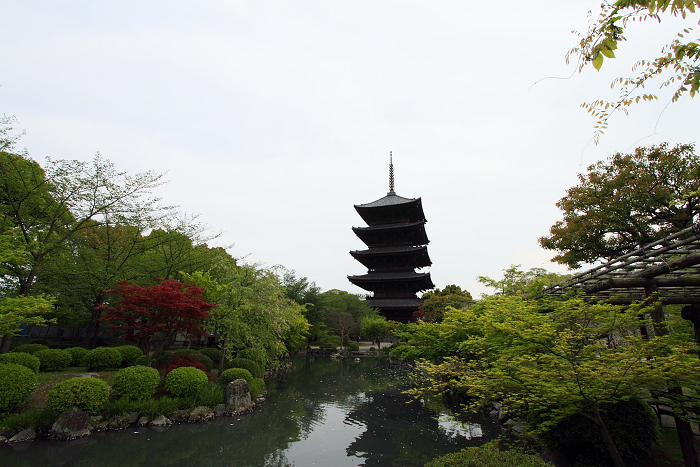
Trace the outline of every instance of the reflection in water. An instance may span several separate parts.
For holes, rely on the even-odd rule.
[[[296,359],[292,370],[269,380],[267,401],[249,414],[235,417],[222,417],[205,424],[185,424],[163,428],[143,428],[97,433],[87,438],[69,442],[56,442],[42,439],[19,446],[0,446],[0,464],[16,467],[55,466],[96,466],[107,467],[128,465],[141,467],[176,466],[204,466],[239,467],[248,466],[301,467],[317,465],[350,466],[420,466],[434,457],[472,445],[480,445],[497,436],[497,428],[486,418],[473,419],[471,424],[461,425],[445,414],[436,413],[401,393],[408,370],[406,365],[375,359],[333,361],[323,357]]]

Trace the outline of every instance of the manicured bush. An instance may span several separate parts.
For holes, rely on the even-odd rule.
[[[437,458],[425,464],[425,467],[551,467],[551,464],[544,461],[538,456],[525,454],[512,451],[499,451],[493,444],[480,447],[472,447],[466,448],[459,452],[445,455]]]
[[[39,371],[40,365],[40,359],[33,355],[27,353],[21,352],[11,352],[4,354],[0,354],[0,363],[12,363],[21,365],[31,369],[36,373],[40,372]]]
[[[67,351],[71,354],[71,361],[70,366],[78,366],[82,365],[83,359],[89,350],[82,347],[70,347],[65,349]]]
[[[122,365],[125,366],[133,365],[138,358],[144,355],[142,350],[136,346],[130,345],[124,345],[116,347],[116,350],[120,352],[122,357]]]
[[[169,351],[162,351],[155,359],[156,365],[160,365],[169,360],[174,356],[173,352]]]
[[[53,349],[47,349],[36,352],[34,355],[40,359],[40,371],[61,371],[66,367],[70,365],[72,358],[71,354],[67,350]]]
[[[49,392],[47,396],[47,408],[61,412],[73,405],[77,406],[87,413],[93,415],[97,415],[109,398],[110,394],[109,386],[103,379],[88,377],[76,377],[57,383]]]
[[[628,461],[639,461],[649,454],[659,439],[659,427],[658,420],[654,412],[647,403],[641,400],[633,399],[612,404],[601,404],[600,409],[601,417],[607,428],[621,456]],[[573,462],[580,461],[595,463],[606,463],[609,459],[609,455],[602,441],[599,430],[593,422],[580,415],[573,415],[562,420],[556,425],[545,433],[541,437],[550,450],[557,450],[567,453],[567,457]]]
[[[213,360],[208,357],[200,352],[193,349],[181,349],[173,352],[174,356],[183,356],[185,355],[194,357],[200,363],[205,367],[205,372],[211,372],[213,365]]]
[[[49,349],[48,345],[31,343],[32,344],[26,344],[20,345],[16,347],[11,350],[13,352],[22,352],[26,353],[33,354],[41,350]]]
[[[240,379],[244,379],[248,383],[249,387],[254,378],[250,371],[246,369],[240,368],[229,368],[221,373],[219,376],[219,384],[225,387],[233,381]]]
[[[114,348],[104,347],[99,347],[88,352],[83,359],[82,364],[90,370],[99,370],[111,368],[116,368],[120,367],[122,361],[122,357],[120,352]]]
[[[261,395],[265,393],[266,389],[265,381],[261,378],[255,378],[250,382],[248,383],[251,396],[252,399],[254,399]]]
[[[37,376],[34,371],[27,367],[19,364],[11,363],[4,363],[0,365],[0,412],[6,412],[24,404],[29,398],[37,386]]]
[[[142,355],[135,360],[134,365],[148,366],[148,359],[146,355]]]
[[[191,355],[176,355],[171,358],[157,367],[161,370],[167,375],[170,372],[176,368],[185,367],[193,367],[198,369],[206,373],[206,368],[197,360],[195,356]]]
[[[345,348],[349,351],[358,351],[359,349],[359,344],[358,344],[355,342],[350,341],[345,344]]]
[[[221,352],[219,349],[213,348],[202,348],[198,351],[202,354],[205,355],[211,359],[214,363],[214,364],[218,364],[220,361],[221,356]]]
[[[184,396],[191,394],[196,394],[199,388],[207,384],[209,380],[207,374],[203,371],[197,368],[191,367],[178,367],[169,372],[166,377],[165,384],[165,390],[177,397]],[[182,356],[179,358],[185,358],[188,356]]]
[[[235,358],[226,365],[226,369],[235,368],[242,368],[248,370],[254,377],[258,378],[262,378],[264,374],[262,367],[252,360],[243,358]]]
[[[120,398],[135,399],[144,399],[152,397],[156,391],[160,382],[160,373],[154,368],[143,366],[132,366],[119,370],[115,375],[112,382],[112,388]]]

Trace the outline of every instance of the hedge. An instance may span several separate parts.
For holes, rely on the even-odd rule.
[[[50,391],[47,396],[47,407],[61,412],[74,405],[79,407],[88,414],[97,415],[105,403],[109,399],[110,391],[109,386],[103,379],[88,377],[76,377],[57,383]]]
[[[139,348],[133,345],[122,345],[115,348],[119,351],[122,357],[122,365],[125,366],[134,365],[138,358],[144,355],[143,351]]]
[[[20,345],[16,347],[11,350],[13,352],[22,352],[26,353],[33,354],[41,350],[49,349],[48,345],[31,343],[32,344],[26,344]]]
[[[262,367],[252,360],[244,358],[235,358],[226,365],[226,369],[235,368],[242,368],[247,370],[256,378],[262,378],[264,374]]]
[[[82,365],[83,357],[88,353],[88,349],[81,347],[71,347],[64,349],[70,353],[72,358],[71,361],[71,366],[78,366]]]
[[[141,400],[152,397],[156,391],[160,382],[160,373],[154,368],[143,366],[132,366],[119,370],[115,375],[112,382],[112,388],[120,397],[124,398]]]
[[[35,374],[39,372],[40,364],[40,359],[33,355],[23,352],[11,352],[4,354],[0,354],[0,363],[12,363],[21,365],[31,369]]]
[[[249,387],[254,378],[250,371],[246,369],[238,368],[229,368],[222,372],[219,376],[219,383],[225,387],[233,381],[240,379],[244,379],[248,383]]]
[[[538,456],[525,454],[512,451],[500,451],[492,444],[479,447],[474,447],[466,448],[459,452],[445,455],[437,458],[425,464],[425,467],[552,467],[550,464],[544,461]]]
[[[99,370],[111,368],[116,368],[120,367],[122,361],[122,357],[120,352],[114,348],[104,347],[99,347],[88,352],[83,359],[82,364],[90,370]]]
[[[38,351],[34,354],[40,361],[40,371],[62,371],[63,369],[71,364],[72,357],[69,351],[57,349],[47,349]]]
[[[165,384],[165,390],[177,397],[186,396],[190,394],[196,394],[199,388],[207,384],[209,380],[205,372],[193,367],[178,367],[169,372],[166,377]]]

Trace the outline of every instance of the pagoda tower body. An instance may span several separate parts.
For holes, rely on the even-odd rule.
[[[417,292],[435,288],[429,273],[420,273],[415,270],[432,265],[427,250],[428,240],[425,229],[426,220],[424,215],[420,198],[414,199],[399,197],[394,190],[393,162],[390,155],[390,190],[386,196],[368,204],[354,205],[355,209],[368,226],[364,227],[352,227],[355,234],[367,245],[368,249],[349,252],[353,257],[367,268],[367,274],[348,277],[350,282],[372,293],[366,299],[369,306],[376,308],[388,319],[404,322],[410,321],[422,302],[416,295]]]

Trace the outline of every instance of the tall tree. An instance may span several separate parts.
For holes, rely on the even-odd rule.
[[[700,213],[700,161],[692,144],[681,145],[671,148],[666,144],[645,148],[638,148],[631,154],[617,153],[607,160],[588,167],[586,174],[579,175],[579,184],[567,190],[567,195],[557,202],[557,206],[563,211],[564,217],[550,228],[550,235],[539,239],[541,247],[558,252],[552,260],[576,269],[583,263],[591,263],[603,259],[608,260],[690,226]]]
[[[633,67],[634,76],[616,78],[611,85],[619,89],[619,98],[615,101],[597,100],[583,105],[592,115],[598,119],[593,139],[596,143],[607,127],[610,118],[614,112],[620,110],[626,114],[631,104],[658,99],[657,95],[643,91],[655,78],[660,77],[659,88],[670,87],[675,90],[671,101],[676,102],[684,93],[694,97],[700,88],[700,70],[697,65],[700,60],[700,39],[688,40],[687,35],[691,34],[692,28],[697,21],[696,8],[700,7],[700,0],[625,0],[609,1],[602,2],[599,18],[595,21],[589,21],[589,28],[585,35],[581,35],[580,43],[567,54],[567,63],[571,57],[579,58],[578,71],[591,64],[598,71],[602,66],[605,58],[613,59],[619,43],[625,40],[625,30],[630,22],[660,23],[662,19],[670,17],[683,18],[685,24],[674,39],[663,47],[659,55],[641,58]]]
[[[442,320],[445,311],[450,307],[458,309],[462,309],[473,301],[471,294],[467,291],[456,285],[449,285],[441,290],[438,288],[432,291],[424,293],[421,297],[423,301],[418,311],[414,313],[414,319],[429,322],[438,322]]]
[[[107,313],[100,319],[109,322],[111,328],[126,333],[121,337],[127,340],[135,340],[147,356],[149,366],[154,355],[172,343],[179,333],[190,339],[197,339],[206,333],[202,323],[210,316],[209,312],[218,306],[203,300],[204,290],[192,284],[185,284],[172,280],[163,280],[160,284],[150,287],[143,287],[124,281],[119,282],[116,289],[105,291],[119,296],[119,302],[115,307],[103,305],[99,308]]]

